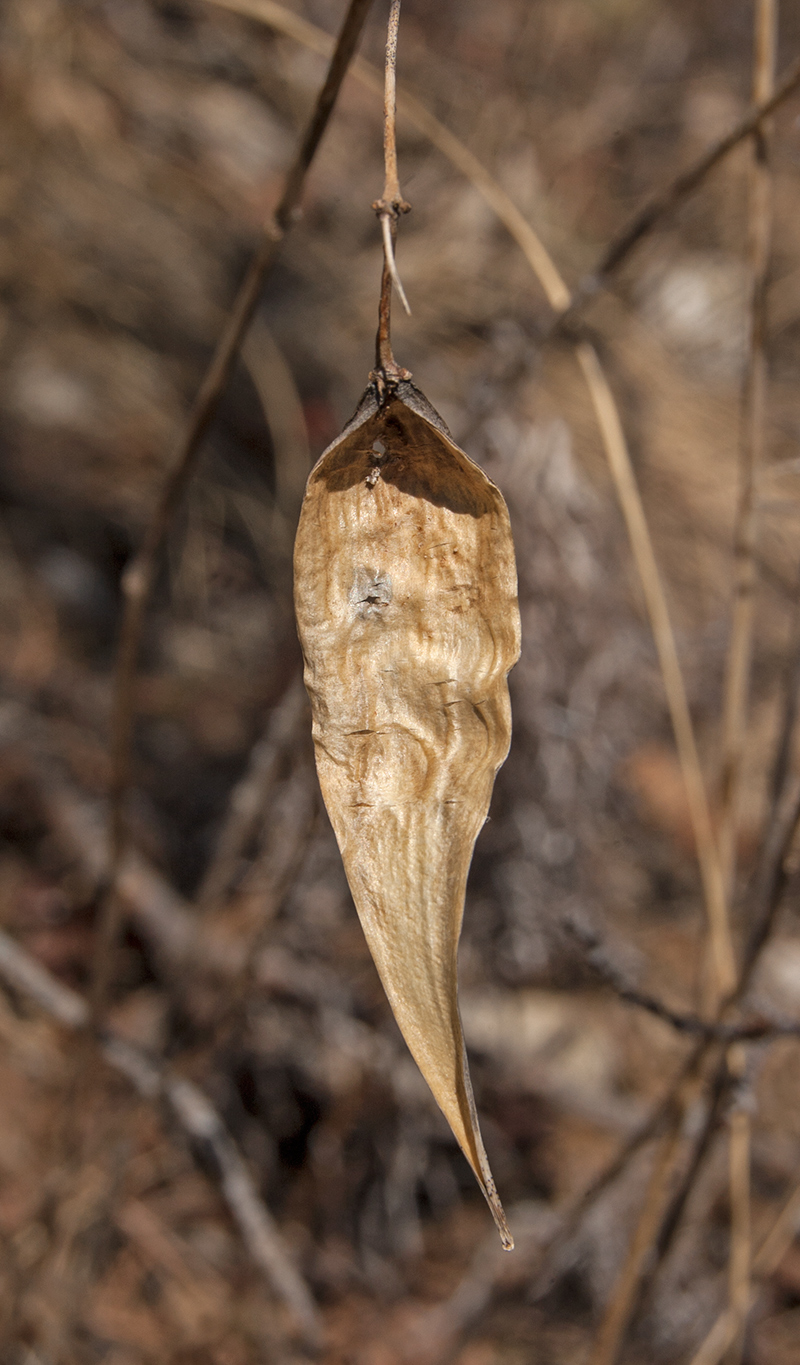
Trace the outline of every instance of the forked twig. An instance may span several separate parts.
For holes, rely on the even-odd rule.
[[[262,239],[243,280],[190,413],[173,451],[167,474],[141,546],[122,576],[124,603],[115,668],[112,725],[112,764],[110,826],[111,859],[108,888],[101,913],[91,995],[95,1016],[101,1015],[113,971],[113,949],[118,935],[121,909],[116,889],[126,841],[124,798],[130,780],[135,674],[145,613],[155,580],[159,550],[192,473],[201,442],[214,415],[281,240],[296,215],[307,174],[328,123],[372,1],[350,0],[329,67],[275,212],[265,226]]]
[[[196,1084],[173,1074],[137,1048],[108,1031],[95,1031],[96,1040],[106,1060],[131,1080],[141,1095],[150,1100],[164,1098],[186,1133],[209,1149],[219,1172],[221,1190],[253,1261],[261,1269],[279,1298],[287,1305],[301,1328],[306,1345],[313,1350],[321,1343],[320,1315],[304,1280],[295,1268],[275,1222],[262,1201],[242,1157],[216,1109]],[[25,994],[62,1025],[77,1030],[92,1029],[92,1011],[87,1000],[63,984],[0,929],[0,977],[8,986]]]

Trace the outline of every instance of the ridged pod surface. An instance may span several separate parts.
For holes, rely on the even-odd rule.
[[[512,725],[506,676],[520,654],[520,634],[515,560],[507,509],[499,490],[453,441],[440,417],[414,385],[402,381],[383,403],[371,384],[350,424],[321,457],[308,480],[295,546],[295,605],[312,713],[318,775],[356,907],[372,954],[400,1029],[486,1195],[504,1243],[513,1244],[483,1149],[468,1070],[457,1000],[457,956],[467,877],[475,840],[486,818],[496,772],[508,753]]]

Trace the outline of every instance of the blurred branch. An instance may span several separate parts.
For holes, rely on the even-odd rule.
[[[291,1311],[301,1329],[307,1348],[314,1350],[320,1345],[321,1329],[319,1315],[307,1285],[295,1267],[273,1219],[260,1197],[243,1159],[215,1108],[199,1087],[187,1079],[175,1076],[134,1046],[110,1032],[101,1031],[94,1034],[105,1059],[128,1078],[146,1099],[164,1098],[185,1132],[209,1150],[217,1167],[222,1193],[250,1254],[278,1296]],[[0,930],[0,978],[10,987],[25,994],[62,1025],[79,1030],[92,1028],[92,1014],[88,1001],[58,981],[9,936]]]
[[[769,129],[760,123],[753,134],[753,154],[750,169],[749,241],[750,304],[748,361],[742,400],[742,429],[740,443],[738,504],[734,532],[734,563],[735,579],[732,627],[726,667],[723,714],[723,745],[719,837],[720,855],[728,896],[735,885],[737,820],[741,791],[742,765],[747,722],[755,608],[757,513],[756,482],[764,459],[767,377],[765,349],[766,317],[766,285],[772,237],[772,188],[769,161]],[[753,85],[753,104],[762,104],[772,96],[777,42],[777,0],[756,0]]]
[[[281,200],[264,230],[262,240],[247,270],[190,413],[171,457],[168,472],[141,546],[123,574],[124,605],[115,668],[112,726],[112,764],[109,885],[101,914],[91,993],[96,1017],[101,1015],[111,978],[113,953],[121,916],[117,885],[126,839],[124,797],[130,778],[134,705],[133,686],[146,608],[155,580],[159,551],[191,474],[201,441],[214,415],[281,240],[295,218],[307,174],[328,123],[372,1],[350,0],[326,77],[287,178]]]
[[[622,1002],[645,1011],[665,1022],[677,1032],[728,1043],[765,1040],[785,1036],[800,1036],[800,1021],[760,1018],[741,1022],[709,1021],[695,1014],[678,1012],[670,1008],[658,998],[639,990],[630,983],[612,959],[596,935],[571,922],[566,922],[564,928],[580,945],[584,951],[586,963]]]
[[[580,281],[570,304],[557,324],[558,328],[568,331],[583,307],[605,284],[634,248],[646,236],[691,193],[701,184],[710,171],[744,140],[756,133],[764,119],[780,107],[800,86],[800,57],[788,69],[769,97],[753,104],[739,122],[724,136],[649,201],[608,245],[595,269]]]
[[[735,587],[731,637],[727,656],[723,708],[723,741],[719,846],[727,894],[731,898],[736,882],[736,853],[752,663],[757,567],[756,563],[757,513],[756,482],[764,460],[768,378],[765,345],[767,323],[766,289],[772,239],[773,191],[769,155],[769,130],[765,120],[754,129],[750,170],[749,237],[750,302],[749,353],[742,400],[738,502],[734,536]],[[736,1107],[729,1118],[729,1151],[731,1220],[729,1260],[729,1311],[737,1325],[729,1365],[738,1365],[743,1355],[745,1322],[749,1306],[751,1245],[750,1212],[750,1114],[746,1106]],[[773,94],[778,30],[778,0],[754,0],[753,104],[765,104]],[[746,1072],[746,1054],[739,1044],[728,1052],[728,1063],[733,1083]]]
[[[750,1114],[743,1108],[735,1108],[729,1119],[729,1178],[730,1200],[729,1310],[737,1325],[734,1343],[735,1354],[730,1365],[741,1359],[744,1342],[745,1323],[750,1301],[751,1255],[750,1159],[751,1135]],[[731,1050],[737,1054],[744,1051],[738,1047]],[[733,1070],[733,1063],[729,1060],[729,1069]],[[746,1065],[742,1054],[741,1065]]]

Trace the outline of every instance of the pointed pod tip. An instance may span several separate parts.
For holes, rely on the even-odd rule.
[[[485,1193],[502,1243],[503,1251],[514,1251],[515,1243],[507,1222],[505,1214],[493,1181],[486,1181]]]

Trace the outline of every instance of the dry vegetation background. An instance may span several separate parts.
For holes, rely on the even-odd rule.
[[[371,367],[381,248],[371,204],[383,184],[379,99],[349,79],[307,186],[304,216],[287,239],[164,555],[139,677],[134,791],[129,802],[137,852],[124,877],[128,921],[110,1022],[117,1033],[201,1086],[224,1120],[322,1316],[325,1363],[583,1363],[630,1239],[654,1154],[647,1144],[547,1254],[572,1205],[646,1118],[693,1045],[664,1021],[622,1002],[592,967],[568,923],[600,936],[607,966],[678,1011],[697,1008],[705,928],[691,832],[652,640],[584,384],[569,346],[545,343],[551,314],[522,255],[471,184],[400,117],[401,183],[414,211],[402,224],[398,260],[414,316],[395,316],[395,354],[508,499],[518,552],[524,654],[511,679],[515,735],[472,866],[461,960],[463,1017],[487,1149],[519,1248],[503,1258],[479,1191],[398,1035],[362,938],[316,783],[291,605],[291,544],[306,471],[350,415]],[[6,0],[0,19],[0,405],[0,923],[64,985],[86,989],[103,871],[110,681],[123,564],[140,540],[168,453],[325,70],[321,58],[262,24],[193,0]],[[3,1365],[296,1362],[305,1358],[295,1319],[249,1255],[221,1191],[214,1152],[75,1035],[10,986],[0,997],[0,1331]],[[753,12],[746,0],[405,0],[398,76],[497,176],[575,284],[636,206],[741,116],[749,100]],[[722,674],[729,631],[739,400],[746,339],[746,175],[749,151],[739,147],[645,245],[588,313],[621,409],[670,598],[708,782],[718,778]],[[769,292],[770,405],[761,507],[756,653],[735,928],[743,935],[786,699],[796,689],[800,401],[800,96],[775,119],[776,226]],[[649,1275],[626,1346],[630,1362],[687,1361],[725,1301],[729,1218],[726,1100],[673,1239]],[[800,1041],[749,1044],[741,1103],[753,1111],[752,1196],[757,1239],[800,1174]],[[761,1288],[744,1351],[751,1365],[800,1362],[800,1245],[792,1244]],[[782,912],[754,982],[749,1010],[800,1020],[800,940],[792,859]],[[294,10],[333,33],[342,15],[339,0],[295,0]],[[800,10],[784,6],[778,70],[800,53]],[[376,5],[361,50],[380,63],[385,12]]]

